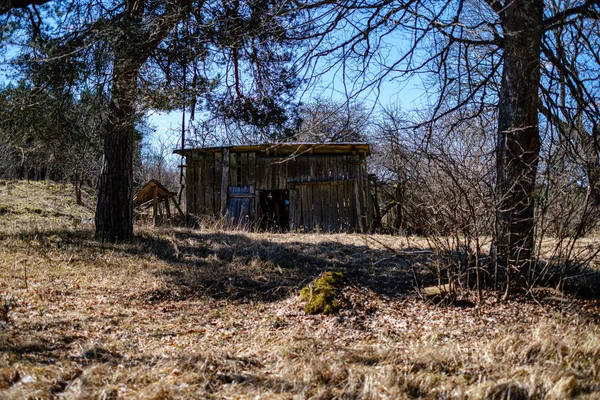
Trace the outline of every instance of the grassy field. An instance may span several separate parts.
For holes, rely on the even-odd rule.
[[[392,250],[422,249],[420,239],[346,234],[327,235],[291,234],[282,235],[173,228],[154,229],[137,227],[135,240],[120,244],[102,244],[93,239],[91,199],[83,206],[74,205],[72,189],[66,185],[0,182],[0,398],[131,399],[209,398],[422,399],[531,399],[600,398],[600,325],[598,301],[582,299],[499,301],[494,293],[486,293],[484,303],[468,298],[458,306],[437,306],[421,299],[414,287],[415,277],[426,279],[425,257],[399,257]],[[343,293],[344,310],[333,316],[305,316],[299,290],[325,271],[342,271],[350,283]]]

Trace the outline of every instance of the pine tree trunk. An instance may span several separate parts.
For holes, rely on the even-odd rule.
[[[526,285],[532,262],[534,243],[535,186],[540,148],[540,139],[538,123],[538,112],[540,73],[540,51],[542,35],[543,0],[515,0],[508,3],[501,16],[504,33],[504,66],[499,101],[497,157],[497,184],[496,188],[497,200],[497,219],[495,241],[495,248],[498,266],[507,272],[507,292],[516,286]]]
[[[103,164],[98,186],[98,199],[96,209],[96,237],[103,240],[112,241],[129,239],[133,234],[132,186],[133,182],[133,156],[135,137],[137,79],[140,68],[173,28],[184,16],[180,1],[166,2],[164,14],[157,24],[152,25],[151,31],[143,20],[148,4],[143,0],[126,1],[126,9],[121,24],[122,33],[115,43],[114,52],[112,98],[110,106],[110,116],[105,135]],[[186,2],[187,7],[191,4]]]
[[[129,239],[133,234],[132,186],[133,180],[133,155],[135,128],[135,100],[137,89],[137,75],[141,64],[128,62],[119,57],[115,57],[113,76],[112,98],[110,106],[111,116],[107,125],[104,142],[104,154],[101,174],[99,179],[98,196],[95,219],[96,225],[96,237],[105,241],[115,241]]]

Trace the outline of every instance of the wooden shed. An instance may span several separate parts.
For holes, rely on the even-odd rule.
[[[370,150],[368,143],[343,143],[325,144],[303,143],[241,145],[222,147],[212,147],[176,150],[175,152],[185,156],[186,180],[186,208],[188,213],[199,215],[225,216],[230,223],[237,225],[257,225],[262,228],[279,230],[339,232],[346,231],[364,231],[368,229],[372,217],[366,163]]]

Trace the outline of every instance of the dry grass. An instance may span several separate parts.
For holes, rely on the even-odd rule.
[[[571,300],[553,303],[529,301],[500,302],[490,293],[483,304],[463,307],[439,307],[423,301],[413,291],[414,274],[426,274],[418,264],[426,259],[396,257],[389,249],[419,247],[419,240],[380,236],[370,239],[360,235],[287,235],[172,229],[153,230],[140,228],[134,241],[115,245],[97,243],[88,224],[71,225],[74,217],[87,209],[73,206],[70,216],[41,215],[52,220],[45,224],[2,224],[4,231],[0,241],[0,294],[10,308],[0,331],[0,398],[141,398],[145,399],[184,398],[471,398],[516,399],[600,398],[600,328],[597,301]],[[352,283],[345,293],[346,308],[337,316],[306,316],[299,301],[299,289],[325,270],[342,270]],[[20,215],[18,205],[15,213],[1,215],[0,219]],[[0,192],[0,204],[8,203],[7,196]]]

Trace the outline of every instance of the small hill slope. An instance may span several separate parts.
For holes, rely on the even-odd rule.
[[[91,223],[93,220],[95,200],[92,191],[83,192],[83,205],[76,205],[74,186],[70,184],[41,181],[42,182],[22,181],[10,181],[0,180],[0,233],[22,232],[26,229],[43,231],[72,228],[81,224]]]

